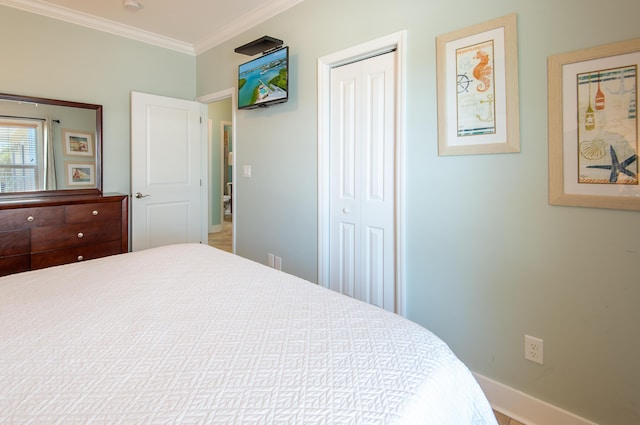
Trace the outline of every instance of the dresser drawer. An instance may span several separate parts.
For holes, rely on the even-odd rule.
[[[50,226],[64,223],[64,206],[55,206],[51,207],[41,207],[27,208],[0,210],[0,231],[30,228],[42,226]]]
[[[90,245],[86,246],[35,253],[31,255],[31,269],[39,269],[59,265],[88,260],[121,253],[120,240]]]
[[[95,244],[106,241],[121,241],[121,221],[112,221],[89,223],[70,224],[62,226],[40,227],[31,229],[31,251],[35,252]]]
[[[72,205],[65,206],[65,223],[82,223],[100,221],[119,220],[122,215],[122,206],[120,202],[105,202],[101,203],[95,203]]]
[[[67,263],[77,262],[79,258],[90,259],[116,254],[128,251],[128,196],[120,194],[99,195],[91,194],[78,194],[78,195],[22,197],[5,202],[0,201],[0,276]]]
[[[0,232],[0,257],[22,254],[28,254],[30,251],[30,235],[28,229],[23,229],[14,231]]]
[[[30,270],[30,255],[27,254],[23,255],[19,255],[4,257],[0,257],[0,276],[4,276],[9,274],[21,272]]]

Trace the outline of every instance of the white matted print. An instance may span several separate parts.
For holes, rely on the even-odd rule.
[[[66,184],[70,187],[95,187],[95,163],[66,162]]]
[[[516,15],[511,15],[488,22],[437,37],[438,87],[438,111],[439,155],[449,155],[497,153],[519,152],[518,83]]]
[[[94,156],[94,146],[94,138],[92,133],[88,132],[64,129],[63,134],[65,150],[65,155],[82,156]]]
[[[640,191],[638,158],[640,125],[637,115],[637,85],[640,66],[640,39],[628,41],[554,56],[549,59],[549,159],[550,186],[549,199],[551,204],[640,210]]]

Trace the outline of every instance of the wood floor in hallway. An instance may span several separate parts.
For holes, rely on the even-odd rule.
[[[232,252],[232,225],[231,216],[225,216],[225,219],[223,220],[222,231],[208,234],[208,244],[212,246],[228,252]]]

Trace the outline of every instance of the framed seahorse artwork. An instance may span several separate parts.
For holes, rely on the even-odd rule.
[[[511,153],[520,151],[519,132],[519,110],[517,44],[517,19],[515,13],[507,16],[443,35],[437,36],[438,125],[439,155],[451,155]]]
[[[564,205],[633,210],[640,210],[640,183],[639,179],[640,123],[637,113],[638,92],[637,88],[640,70],[640,38],[552,56],[548,59],[549,143],[549,203],[553,205]]]

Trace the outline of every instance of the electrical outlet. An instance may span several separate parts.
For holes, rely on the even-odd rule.
[[[275,260],[274,254],[270,253],[268,253],[268,266],[270,267],[274,267],[274,258]]]
[[[275,267],[277,270],[281,270],[282,268],[282,258],[278,256],[276,256],[275,259]]]
[[[527,335],[525,335],[525,359],[543,365],[543,340],[538,338]]]

